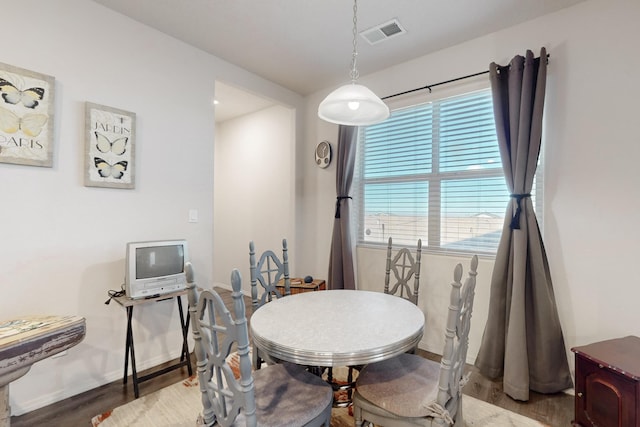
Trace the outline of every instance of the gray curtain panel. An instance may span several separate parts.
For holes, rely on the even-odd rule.
[[[547,66],[547,52],[543,47],[539,58],[535,58],[531,51],[527,51],[526,57],[515,56],[508,66],[490,65],[490,74],[497,134],[507,187],[511,193],[491,281],[489,314],[476,363],[481,373],[490,378],[503,377],[504,392],[515,399],[525,401],[529,399],[529,390],[544,393],[558,392],[573,386],[562,332],[557,310],[547,257],[530,195],[540,149]]]
[[[350,226],[350,199],[349,192],[352,183],[355,164],[357,127],[340,125],[336,161],[337,165],[336,172],[336,206],[328,272],[328,289],[356,289]]]

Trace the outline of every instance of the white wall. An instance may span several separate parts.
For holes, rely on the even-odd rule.
[[[637,308],[640,292],[635,280],[635,263],[639,254],[640,230],[637,219],[640,208],[640,192],[637,188],[640,141],[637,130],[638,100],[640,96],[640,56],[635,53],[640,34],[640,2],[633,0],[591,0],[558,12],[391,68],[360,80],[382,96],[486,70],[491,61],[506,65],[514,55],[530,49],[537,53],[543,45],[551,55],[548,76],[545,134],[545,188],[544,237],[568,355],[573,365],[572,346],[633,334],[640,335]],[[304,239],[313,243],[300,262],[319,274],[325,273],[331,232],[331,218],[334,201],[335,164],[327,170],[306,169],[302,209],[315,221],[304,228]],[[427,255],[423,258],[422,303],[427,315],[427,329],[421,347],[441,354],[443,333],[438,323],[447,307],[445,288],[450,283],[453,265],[460,259],[468,269],[468,259]],[[469,355],[473,359],[477,353],[487,316],[489,285],[493,261],[487,259],[480,262]],[[319,102],[332,88],[308,97],[306,140],[303,157],[310,157],[315,144],[323,138],[336,143],[337,128],[314,117]],[[383,254],[362,247],[358,252],[359,288],[382,289]]]
[[[6,36],[1,60],[5,63],[56,77],[54,166],[50,168],[0,164],[2,207],[0,214],[0,282],[3,292],[0,301],[0,321],[32,314],[80,315],[86,318],[87,334],[83,342],[69,350],[66,356],[36,363],[28,374],[10,385],[12,414],[18,415],[122,377],[126,321],[125,311],[114,303],[104,305],[108,289],[119,289],[123,280],[125,244],[129,241],[179,237],[188,239],[198,283],[213,282],[214,127],[212,102],[216,78],[240,86],[284,104],[300,107],[302,97],[87,0],[63,0],[53,1],[23,0],[3,2],[3,32]],[[84,123],[84,103],[89,101],[137,113],[136,188],[132,190],[83,187]],[[135,309],[134,326],[138,370],[176,357],[181,349],[176,303],[165,302]],[[188,223],[188,209],[198,209],[199,223]]]
[[[280,106],[275,106],[248,115],[218,123],[216,131],[215,158],[214,213],[214,228],[216,237],[214,241],[214,281],[230,289],[230,273],[233,268],[238,268],[242,276],[243,292],[250,294],[249,241],[254,240],[257,258],[266,250],[273,250],[281,259],[283,237],[287,239],[291,275],[296,273],[294,204],[295,192],[295,141],[294,134],[295,122],[294,111]]]
[[[171,39],[96,4],[82,0],[22,0],[3,3],[3,33],[13,37],[3,48],[2,62],[56,76],[55,160],[53,169],[0,164],[2,191],[0,246],[0,282],[5,291],[0,302],[0,318],[8,319],[30,314],[76,314],[87,318],[87,338],[64,357],[39,361],[25,377],[11,384],[11,406],[16,415],[122,377],[125,312],[114,304],[105,307],[106,292],[122,283],[124,248],[126,241],[174,236],[188,238],[199,283],[213,282],[214,224],[214,129],[211,104],[215,79],[222,79],[295,109],[294,189],[296,205],[288,208],[295,220],[295,274],[326,277],[335,199],[335,163],[323,170],[313,164],[313,148],[323,138],[336,143],[337,127],[317,119],[316,106],[331,88],[308,97],[304,116],[301,97],[237,67]],[[640,58],[635,53],[635,41],[640,39],[640,3],[635,0],[592,0],[565,10],[362,78],[377,93],[385,95],[487,69],[489,62],[507,63],[513,55],[545,45],[551,55],[546,112],[545,240],[567,347],[629,334],[640,334],[635,307],[640,291],[634,284],[633,269],[640,234],[635,219],[640,207],[636,162],[640,149],[635,119],[640,92]],[[84,137],[83,113],[85,100],[136,112],[138,125],[136,190],[93,189],[82,185]],[[164,303],[136,312],[136,353],[140,369],[176,356],[179,351],[176,304]],[[439,353],[441,330],[436,324],[443,315],[442,287],[449,284],[454,260],[429,254],[424,257],[422,305],[427,313],[427,333],[421,346]],[[491,260],[481,260],[469,356],[477,350],[487,312]],[[360,287],[381,287],[380,255],[359,250]],[[198,209],[200,220],[196,225],[187,223],[188,209]],[[32,31],[23,31],[26,15]]]

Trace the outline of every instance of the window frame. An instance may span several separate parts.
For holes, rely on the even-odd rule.
[[[497,251],[489,251],[470,248],[448,248],[440,246],[442,222],[441,208],[442,204],[442,184],[444,180],[454,179],[458,177],[466,179],[492,178],[499,177],[504,180],[504,172],[501,161],[499,168],[479,169],[475,171],[459,171],[443,172],[438,169],[439,163],[438,143],[433,145],[432,157],[431,161],[432,171],[421,175],[412,175],[409,180],[413,181],[419,179],[428,181],[428,215],[427,242],[423,242],[423,251],[443,255],[467,254],[472,253],[494,258]],[[363,155],[360,149],[363,143],[363,130],[359,127],[357,136],[358,150],[352,190],[354,196],[352,223],[357,247],[372,247],[377,248],[386,247],[387,241],[377,242],[364,240],[365,225],[364,220],[364,185],[373,183],[398,182],[403,181],[393,176],[364,180],[362,167]],[[402,98],[388,103],[392,113],[403,109],[417,107],[421,105],[461,95],[470,94],[474,92],[490,90],[490,85],[487,75],[480,78],[470,79],[440,90],[436,93],[420,93]],[[544,172],[542,159],[544,147],[544,142],[541,147],[532,194],[532,200],[540,228],[542,229],[543,176]],[[503,207],[506,216],[508,199]],[[394,246],[406,246],[398,243],[394,242]],[[436,182],[438,189],[432,188]]]

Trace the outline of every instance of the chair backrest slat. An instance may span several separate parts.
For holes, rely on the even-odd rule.
[[[420,277],[421,259],[422,243],[420,238],[417,243],[416,257],[415,260],[410,250],[405,247],[399,249],[393,257],[392,254],[392,238],[389,237],[388,242],[385,275],[384,293],[400,296],[418,305],[419,283]],[[393,272],[394,280],[393,286],[391,284],[391,272]],[[409,283],[413,277],[413,287]]]

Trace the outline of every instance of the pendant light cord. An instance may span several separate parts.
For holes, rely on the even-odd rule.
[[[359,76],[356,65],[357,65],[357,4],[357,0],[354,0],[353,11],[353,43],[352,41],[353,47],[350,76],[353,84],[356,82]]]

